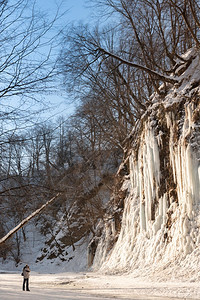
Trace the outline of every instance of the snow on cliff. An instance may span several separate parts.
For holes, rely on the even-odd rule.
[[[160,88],[161,94],[152,95],[152,105],[138,123],[129,138],[129,145],[126,156],[118,172],[118,176],[123,182],[120,192],[124,191],[123,205],[113,199],[111,204],[112,208],[108,213],[107,219],[101,237],[97,238],[98,244],[92,268],[110,272],[133,272],[137,275],[149,275],[165,277],[179,277],[188,275],[193,280],[200,280],[200,274],[198,270],[200,266],[200,54],[199,50],[192,49],[183,56],[187,63],[178,63],[174,74],[180,83],[173,85],[169,84]],[[116,216],[120,216],[120,211],[123,211],[120,229],[117,225]],[[121,171],[128,168],[126,175]]]

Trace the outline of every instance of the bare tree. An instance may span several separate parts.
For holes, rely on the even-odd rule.
[[[47,92],[55,91],[56,82],[58,74],[57,63],[58,38],[59,32],[55,27],[56,23],[59,18],[59,11],[55,12],[55,16],[50,20],[42,13],[36,9],[36,0],[17,0],[15,1],[0,1],[0,108],[0,136],[1,158],[0,178],[1,214],[1,219],[5,220],[4,225],[3,232],[9,231],[11,226],[14,226],[22,221],[26,215],[43,203],[46,198],[55,194],[54,192],[50,193],[45,186],[42,176],[37,180],[33,177],[35,170],[40,171],[41,154],[39,141],[34,144],[35,148],[31,151],[27,150],[27,143],[30,147],[30,137],[22,135],[29,125],[33,126],[35,116],[42,108],[42,99],[41,95]],[[16,234],[16,246],[20,246],[20,235]],[[6,220],[10,215],[10,224]],[[25,231],[21,231],[25,239]],[[30,160],[30,151],[33,158]],[[19,257],[20,249],[17,255]],[[36,104],[36,108],[32,107]],[[37,190],[35,187],[37,183]]]
[[[54,26],[59,17],[56,11],[53,19],[49,20],[41,12],[36,9],[36,4],[34,0],[18,0],[16,1],[1,1],[0,8],[0,89],[1,107],[0,120],[3,124],[4,130],[4,135],[7,128],[16,130],[18,128],[25,128],[31,117],[35,113],[33,109],[33,104],[38,103],[38,110],[41,109],[41,94],[47,91],[55,90],[55,79],[58,74],[56,67],[57,60],[55,51],[58,45],[58,32],[55,32]]]
[[[195,43],[198,45],[198,22],[199,8],[196,1],[161,1],[155,0],[151,1],[143,0],[138,1],[120,0],[102,0],[95,4],[110,8],[111,12],[116,14],[119,18],[115,20],[114,25],[118,34],[113,38],[113,34],[110,28],[106,27],[102,29],[95,28],[92,30],[86,26],[81,28],[71,28],[69,33],[66,36],[63,53],[63,68],[67,75],[76,79],[76,83],[81,84],[80,78],[87,79],[93,77],[90,73],[91,68],[96,69],[96,74],[100,71],[102,72],[105,61],[111,57],[115,60],[114,66],[123,64],[139,70],[143,77],[143,84],[147,92],[150,82],[158,94],[160,93],[159,86],[161,82],[176,84],[177,80],[174,76],[169,76],[172,72],[178,58],[184,61],[180,56],[181,52]],[[126,84],[126,77],[124,77],[124,84]],[[111,37],[108,40],[108,31]],[[108,74],[112,74],[112,68]],[[148,83],[144,82],[148,77]],[[73,52],[69,49],[73,49]]]
[[[172,0],[168,0],[169,3],[173,8],[176,14],[177,15],[181,15],[182,18],[188,30],[190,35],[194,41],[197,46],[199,46],[200,44],[199,40],[199,36],[198,32],[200,28],[199,16],[200,10],[199,1],[191,0],[178,1]]]

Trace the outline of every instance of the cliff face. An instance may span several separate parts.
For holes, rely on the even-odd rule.
[[[124,160],[118,172],[117,176],[120,187],[111,200],[107,212],[107,218],[101,236],[96,238],[98,242],[93,264],[93,268],[108,271],[134,271],[154,272],[159,269],[165,271],[169,265],[185,264],[180,274],[184,274],[184,268],[189,268],[189,259],[200,261],[200,253],[199,249],[200,243],[200,54],[198,50],[192,49],[182,57],[188,62],[178,64],[173,75],[178,79],[179,84],[160,87],[160,93],[152,96],[152,105],[138,123],[127,141],[127,146]],[[194,274],[195,270],[191,270]]]

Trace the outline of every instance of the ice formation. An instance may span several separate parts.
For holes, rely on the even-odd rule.
[[[184,56],[188,59],[192,57],[190,66],[179,76],[180,84],[176,86],[170,86],[164,99],[160,99],[159,95],[154,95],[153,104],[140,121],[139,130],[130,137],[131,146],[126,157],[129,171],[123,178],[123,183],[121,190],[126,192],[120,230],[116,225],[115,215],[119,210],[119,205],[113,202],[113,208],[104,227],[102,235],[98,240],[98,244],[92,268],[108,271],[129,271],[138,269],[143,270],[149,266],[152,270],[159,267],[164,269],[168,263],[184,261],[188,255],[192,253],[200,258],[200,253],[196,251],[200,245],[200,86],[200,73],[199,52],[193,49]]]

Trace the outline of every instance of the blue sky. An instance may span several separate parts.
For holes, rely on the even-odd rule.
[[[38,2],[38,7],[42,9],[41,10],[45,11],[53,15],[54,11],[55,12],[57,5],[57,3],[61,3],[62,1],[61,10],[63,11],[68,10],[67,14],[66,15],[66,22],[73,21],[78,21],[80,20],[87,21],[87,20],[89,16],[89,10],[87,7],[87,0],[37,0]]]
[[[62,27],[72,22],[81,21],[88,22],[90,14],[88,8],[86,8],[86,4],[87,0],[37,0],[37,5],[39,10],[43,11],[48,14],[50,18],[54,16],[57,8],[57,3],[62,3],[60,13],[67,11],[65,15],[62,19]],[[53,107],[50,111],[46,112],[43,116],[45,118],[52,118],[55,120],[59,115],[63,115],[65,117],[69,115],[73,112],[73,107],[74,107],[73,103],[69,104],[72,99],[68,99],[68,96],[63,89],[62,95],[64,96],[59,95],[55,95],[47,96],[47,101],[51,103]]]

